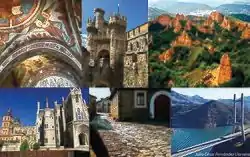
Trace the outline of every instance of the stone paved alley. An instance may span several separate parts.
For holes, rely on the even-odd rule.
[[[102,137],[111,157],[166,157],[171,156],[171,149],[170,145],[171,139],[171,130],[163,126],[158,126],[146,124],[142,124],[119,122],[112,122],[113,130],[109,131],[99,131]]]

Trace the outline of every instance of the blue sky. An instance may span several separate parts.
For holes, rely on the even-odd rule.
[[[206,4],[213,7],[216,6],[218,6],[222,4],[230,4],[235,2],[236,1],[238,0],[147,0],[149,1],[149,5],[155,4],[153,5],[159,5],[169,2],[188,2],[199,3]],[[240,0],[238,1],[244,2],[248,2],[248,0]]]
[[[83,19],[82,25],[83,23],[82,29],[83,27],[83,33],[86,33],[86,22],[89,17],[93,17],[93,9],[96,8],[101,8],[105,10],[105,15],[109,17],[112,13],[117,12],[118,8],[118,3],[120,6],[120,14],[126,16],[128,21],[127,30],[129,30],[147,22],[148,18],[148,1],[146,0],[83,0],[82,3],[83,17],[82,15]]]
[[[236,94],[236,97],[239,98],[241,97],[241,93],[243,93],[245,97],[246,96],[250,96],[250,88],[173,88],[172,90],[181,94],[187,95],[190,96],[198,95],[204,98],[209,99],[216,99],[214,100],[221,99],[233,99],[234,94]]]
[[[0,88],[0,123],[2,120],[2,116],[4,116],[8,110],[8,108],[11,108],[14,117],[19,117],[21,121],[24,125],[34,125],[35,123],[37,107],[37,101],[40,101],[41,105],[41,108],[44,108],[45,106],[46,97],[48,97],[50,107],[54,107],[54,100],[61,104],[61,98],[62,96],[66,98],[71,90],[68,88],[18,88],[16,89],[12,88],[6,89]],[[83,94],[82,94],[84,99],[88,102],[89,94],[89,90],[90,89],[86,88],[81,90]]]
[[[90,94],[96,96],[98,101],[99,100],[102,98],[105,98],[109,96],[110,96],[110,89],[108,88],[90,88],[89,91]]]

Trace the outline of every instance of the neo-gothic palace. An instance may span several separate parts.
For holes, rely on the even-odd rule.
[[[8,151],[19,150],[22,141],[26,139],[30,144],[31,148],[35,142],[40,143],[41,149],[46,148],[54,149],[61,148],[72,148],[76,150],[80,150],[89,151],[89,116],[87,106],[85,101],[82,97],[81,89],[73,88],[70,92],[66,99],[62,98],[62,102],[60,104],[56,102],[54,104],[54,108],[51,108],[48,102],[48,98],[46,101],[45,108],[41,108],[40,102],[37,102],[36,122],[35,126],[22,127],[20,121],[12,116],[11,110],[3,117],[2,124],[2,128],[0,128],[0,140],[4,141],[4,145],[2,150]]]
[[[136,28],[126,32],[127,24],[127,18],[119,13],[115,13],[107,20],[104,18],[105,12],[102,8],[95,8],[94,11],[94,18],[89,18],[87,22],[87,28],[86,26],[87,34],[86,49],[83,53],[83,73],[84,79],[83,83],[87,86],[110,87],[147,87],[148,83],[148,68],[147,64],[148,36],[148,25],[144,24]]]

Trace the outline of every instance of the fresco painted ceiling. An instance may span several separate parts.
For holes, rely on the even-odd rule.
[[[0,0],[0,29],[11,29],[23,26],[26,24],[31,22],[31,18],[33,18],[37,12],[41,3],[39,2],[42,0]]]
[[[74,80],[73,76],[71,77],[67,77],[72,75],[69,72],[65,74],[66,73],[62,73],[62,69],[67,71],[67,69],[63,68],[66,66],[61,61],[54,58],[49,57],[45,55],[39,55],[30,58],[24,61],[14,68],[11,74],[7,78],[5,82],[6,87],[12,87],[10,86],[20,87],[24,87],[27,85],[33,84],[30,86],[37,87],[76,87],[77,85],[76,80]]]

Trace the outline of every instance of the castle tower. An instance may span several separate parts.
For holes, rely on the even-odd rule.
[[[73,88],[72,90],[71,88],[70,95],[72,104],[73,116],[72,126],[73,132],[73,147],[76,148],[82,145],[79,140],[80,133],[81,134],[83,134],[83,128],[89,125],[89,116],[87,107],[85,102],[82,97],[82,93],[80,88]],[[88,134],[85,134],[84,136],[86,141],[85,142],[89,139]]]
[[[98,31],[102,32],[103,31],[104,21],[104,17],[105,11],[103,9],[99,8],[95,8],[94,10],[95,20],[95,27]]]
[[[89,17],[87,24],[87,35],[86,48],[89,53],[90,51],[90,58],[93,59],[94,59],[94,58],[96,55],[97,48],[95,40],[94,40],[96,35],[97,35],[98,30],[97,29],[95,25],[96,25],[94,20],[93,20],[90,18]]]
[[[2,134],[4,135],[8,135],[12,134],[12,125],[13,121],[12,112],[10,108],[4,117],[3,115],[2,124]]]
[[[56,146],[60,146],[61,144],[61,130],[60,125],[61,127],[60,122],[62,121],[61,116],[61,108],[60,104],[57,103],[57,101],[54,102],[55,110],[55,126],[56,142]]]
[[[56,147],[56,138],[55,131],[56,133],[55,128],[55,118],[54,109],[49,108],[48,98],[46,98],[46,105],[44,119],[44,145],[48,147]]]
[[[37,104],[37,108],[36,119],[36,127],[35,125],[36,129],[36,138],[37,142],[39,142],[40,144],[41,136],[41,129],[40,129],[42,121],[41,120],[42,118],[40,116],[40,103],[38,100]]]
[[[109,20],[110,36],[110,41],[111,39],[110,46],[110,65],[111,69],[115,71],[116,73],[115,75],[120,77],[115,80],[123,80],[123,59],[126,49],[126,34],[127,20],[125,16],[121,16],[119,12],[111,16]]]

